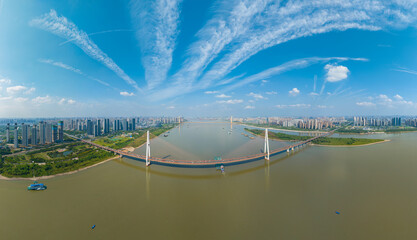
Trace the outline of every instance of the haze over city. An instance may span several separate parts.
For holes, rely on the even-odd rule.
[[[417,1],[316,1],[270,1],[266,0],[234,1],[162,1],[35,1],[13,1],[1,0],[0,8],[0,117],[140,116],[162,115],[169,116],[278,116],[417,115],[417,71],[415,57],[417,53],[416,29]]]

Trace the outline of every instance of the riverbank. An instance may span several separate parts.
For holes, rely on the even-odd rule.
[[[315,146],[330,147],[359,147],[373,145],[382,143],[386,142],[390,142],[392,140],[385,139],[385,140],[377,142],[370,143],[358,145],[330,145],[320,144],[316,144],[312,143],[311,145]]]
[[[319,134],[329,133],[326,131],[320,131],[300,130],[295,130],[285,129],[277,128],[267,127],[268,130],[276,130],[289,132],[304,133],[321,133]],[[241,123],[238,124],[248,127],[258,128],[261,129],[265,129],[265,127],[258,126],[254,125],[250,125]]]
[[[49,179],[59,176],[69,175],[77,173],[81,171],[83,171],[105,163],[112,160],[117,159],[120,157],[118,156],[116,157],[110,158],[105,160],[101,162],[99,162],[89,166],[68,172],[51,175],[46,176],[34,177],[36,178],[30,177],[31,178],[18,177],[14,178],[14,177],[11,178],[0,175],[0,180],[7,180],[11,181],[18,180],[28,180],[35,181]]]
[[[363,146],[378,143],[386,141],[382,139],[376,139],[354,138],[338,138],[326,137],[322,137],[316,139],[311,142],[312,144],[324,146]],[[312,138],[307,136],[299,136],[286,134],[278,132],[269,132],[269,138],[273,140],[284,141],[305,141]],[[265,135],[265,131],[257,129],[251,129],[245,128],[246,131],[251,133],[255,135],[263,137]]]

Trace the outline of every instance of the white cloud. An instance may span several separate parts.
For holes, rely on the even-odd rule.
[[[322,58],[317,57],[313,57],[309,58],[305,58],[292,60],[277,66],[265,70],[259,73],[249,76],[234,84],[226,88],[225,90],[231,90],[235,88],[243,86],[253,82],[260,81],[263,79],[269,78],[275,75],[278,75],[282,73],[296,69],[306,68],[311,65],[321,63],[325,63],[331,61],[368,61],[368,59],[360,58],[335,57]]]
[[[319,94],[315,92],[312,92],[308,94],[311,96],[318,96]]]
[[[244,109],[255,109],[255,107],[250,105],[248,105],[244,107],[246,108]]]
[[[136,37],[140,44],[142,51],[142,60],[145,71],[145,78],[148,84],[148,88],[152,89],[160,84],[164,81],[171,66],[173,51],[174,53],[176,39],[179,32],[178,28],[179,22],[181,0],[132,1],[130,5],[133,24],[136,28]]]
[[[52,98],[48,95],[47,95],[44,97],[39,96],[37,97],[32,99],[32,102],[36,104],[39,104],[52,103]]]
[[[268,6],[265,12],[251,23],[254,25],[246,35],[236,39],[233,49],[215,64],[207,75],[212,75],[212,79],[218,79],[227,74],[255,54],[267,48],[292,40],[333,31],[344,31],[348,29],[355,29],[375,31],[393,26],[397,27],[410,24],[415,20],[416,7],[417,3],[410,3],[407,1],[397,1],[394,3],[387,1],[355,0],[347,0],[345,1],[278,1]]]
[[[251,23],[256,15],[264,10],[267,4],[271,0],[234,0],[232,1],[224,1],[220,6],[221,9],[217,10],[217,14],[214,15],[196,35],[198,40],[191,45],[188,50],[188,56],[181,69],[174,75],[177,82],[186,86],[189,87],[196,79],[227,45],[240,36],[244,36],[246,32],[250,29]],[[212,80],[211,78],[204,80],[200,81],[204,88],[211,84]]]
[[[278,93],[274,91],[268,91],[270,92],[266,92],[266,94],[271,95],[275,95]]]
[[[0,78],[0,85],[3,84],[11,84],[11,80],[9,79],[2,78],[1,80]]]
[[[398,94],[397,93],[394,97],[394,99],[398,100],[399,101],[404,100],[403,97]]]
[[[262,80],[261,82],[263,83],[267,83],[269,81],[267,80]]]
[[[216,94],[220,92],[217,91],[205,91],[205,94]]]
[[[317,105],[317,108],[321,109],[325,109],[329,107],[325,105]]]
[[[32,93],[37,89],[33,87],[31,88],[26,91],[25,90],[25,94],[31,94]]]
[[[175,106],[168,106],[167,109],[175,109]]]
[[[241,103],[244,101],[240,99],[229,99],[231,100],[226,100],[216,101],[216,103],[225,104],[236,104]]]
[[[327,74],[326,80],[329,82],[337,82],[346,79],[348,76],[349,71],[347,67],[340,65],[336,65],[328,64],[323,68],[328,71],[327,72],[326,76]]]
[[[135,94],[133,92],[131,93],[124,91],[123,91],[119,93],[121,94],[119,95],[126,96],[134,96]]]
[[[216,95],[216,98],[230,98],[231,96],[223,94],[218,94],[220,95]]]
[[[137,84],[109,57],[91,40],[85,32],[81,30],[72,22],[65,17],[61,16],[58,16],[55,10],[51,10],[49,13],[45,14],[39,18],[31,20],[29,24],[32,26],[34,26],[68,40],[73,40],[73,43],[83,50],[86,54],[97,61],[101,63],[112,71],[126,82],[136,89],[140,90]]]
[[[379,104],[385,105],[389,105],[394,101],[387,96],[388,95],[381,94],[376,98]]]
[[[18,97],[14,99],[15,101],[20,102],[24,102],[28,101],[28,98]]]
[[[371,102],[357,102],[356,105],[364,107],[372,107],[377,105]]]
[[[0,97],[0,101],[4,101],[14,99],[10,96],[6,96],[8,97]]]
[[[256,99],[256,100],[265,99],[267,99],[265,97],[260,94],[256,94],[256,93],[251,92],[247,95],[250,96]]]
[[[63,98],[62,99],[58,101],[58,104],[62,105],[63,104],[75,104],[76,102],[75,100]]]
[[[61,62],[57,62],[53,60],[49,59],[39,59],[38,61],[42,63],[50,64],[51,65],[68,70],[83,76],[88,78],[99,83],[108,87],[112,87],[108,83],[96,78],[90,76],[84,73],[80,70],[76,68],[69,65],[65,64]]]
[[[23,91],[27,89],[25,86],[18,85],[18,86],[7,87],[6,89],[7,93],[12,94],[16,94]]]
[[[297,89],[299,88],[293,88],[293,89],[289,91],[289,95],[292,96],[296,96],[300,94],[300,90]]]
[[[276,105],[277,108],[282,108],[280,109],[285,108],[309,108],[312,106],[309,104],[293,104],[291,105]]]

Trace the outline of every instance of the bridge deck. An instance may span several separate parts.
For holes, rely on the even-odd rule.
[[[263,159],[266,155],[263,153],[259,153],[242,157],[230,158],[219,160],[183,160],[163,158],[154,157],[150,157],[150,162],[156,164],[172,166],[195,167],[213,167],[220,164],[223,165],[234,165],[248,162]],[[99,145],[92,142],[81,139],[67,134],[68,136],[102,149],[104,150],[113,152],[122,156],[142,161],[146,161],[146,156],[122,151]],[[305,141],[300,142],[274,150],[270,152],[270,156],[285,152],[292,149],[306,144],[318,138],[327,136],[333,134],[334,130],[333,132],[326,133],[316,137],[311,138]]]

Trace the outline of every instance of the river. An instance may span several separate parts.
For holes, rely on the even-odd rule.
[[[384,138],[392,141],[363,147],[338,147],[308,146],[292,153],[274,156],[269,162],[263,160],[240,165],[227,167],[224,175],[214,169],[176,168],[155,165],[145,168],[144,163],[129,159],[118,159],[72,175],[62,176],[42,181],[49,188],[42,192],[28,192],[26,188],[30,181],[0,181],[0,239],[215,239],[413,239],[417,238],[417,148],[417,133],[399,134],[384,134]],[[259,153],[263,147],[263,138],[251,139],[243,135],[243,126],[235,125],[230,135],[230,124],[215,123],[211,124],[185,123],[179,128],[171,130],[167,137],[160,136],[151,141],[151,155],[160,157],[190,159],[211,159],[217,156],[224,158]],[[288,143],[271,141],[271,150]],[[135,151],[142,153],[143,147]]]

